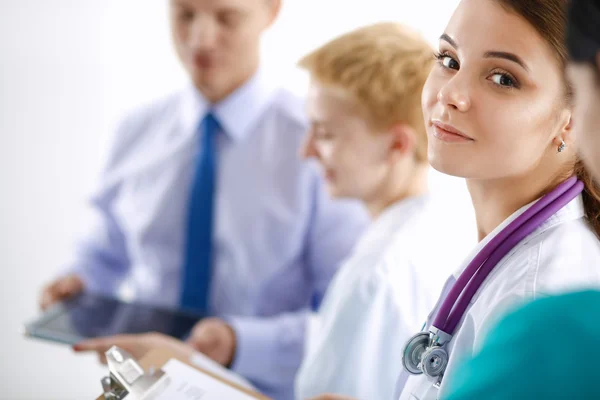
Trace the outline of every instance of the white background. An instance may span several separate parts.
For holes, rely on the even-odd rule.
[[[53,276],[69,255],[72,243],[81,224],[86,196],[91,189],[109,145],[114,124],[131,107],[174,90],[185,84],[185,76],[173,57],[168,33],[166,0],[0,0],[0,236],[0,261],[3,274],[0,284],[0,356],[0,399],[90,399],[100,392],[99,378],[106,371],[97,364],[94,356],[74,356],[69,348],[25,339],[20,334],[22,323],[36,315],[38,289]],[[356,0],[285,0],[281,18],[265,37],[264,58],[268,65],[283,76],[303,54],[334,35],[364,24],[384,20],[408,22],[435,44],[458,0]],[[435,177],[434,189],[441,192],[464,193],[462,182]],[[290,74],[291,84],[301,88],[304,80]],[[465,201],[456,203],[459,208],[466,205]],[[458,227],[458,233],[471,227]]]

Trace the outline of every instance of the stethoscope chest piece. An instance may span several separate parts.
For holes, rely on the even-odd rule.
[[[430,336],[429,332],[419,332],[410,339],[405,346],[402,360],[404,368],[410,373],[414,375],[419,375],[423,373],[420,366],[423,355],[429,346],[430,342]]]
[[[448,363],[449,359],[448,354],[444,348],[435,346],[429,348],[423,353],[420,366],[422,370],[425,375],[431,378],[435,378],[440,376],[444,373]]]

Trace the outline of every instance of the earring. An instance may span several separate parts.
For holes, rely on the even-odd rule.
[[[567,146],[565,142],[563,141],[565,140],[561,141],[561,143],[558,148],[558,153],[559,153],[563,152],[566,148]]]

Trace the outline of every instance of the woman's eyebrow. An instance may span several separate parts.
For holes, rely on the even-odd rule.
[[[519,65],[523,68],[528,72],[530,72],[530,68],[526,64],[520,57],[515,54],[507,52],[497,51],[489,51],[484,54],[484,58],[499,58],[508,60],[513,62]]]
[[[523,68],[528,72],[530,72],[530,69],[524,61],[520,57],[515,54],[507,52],[499,51],[489,51],[484,54],[484,58],[499,58],[508,60],[513,62],[519,65]],[[457,50],[459,49],[459,46],[455,40],[445,33],[440,36],[440,40],[445,41]]]
[[[459,47],[455,40],[445,33],[440,36],[440,40],[443,40],[447,42],[453,47],[458,50]]]

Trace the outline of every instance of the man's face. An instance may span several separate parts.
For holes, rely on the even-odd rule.
[[[170,13],[172,32],[176,52],[195,85],[207,98],[214,102],[219,101],[246,81],[258,68],[261,34],[273,21],[279,9],[279,0],[170,0]]]

